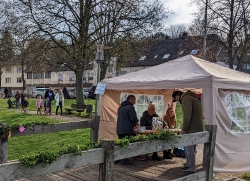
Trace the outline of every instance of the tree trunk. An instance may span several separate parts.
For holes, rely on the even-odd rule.
[[[79,105],[85,105],[83,93],[83,78],[82,80],[83,74],[83,70],[79,70],[79,69],[75,72],[76,74],[76,96],[77,94],[76,99],[76,104]]]
[[[233,69],[233,38],[234,40],[233,35],[234,31],[233,24],[234,8],[234,0],[231,0],[230,11],[230,28],[228,36],[228,45],[229,43],[228,50],[229,64],[229,68]]]

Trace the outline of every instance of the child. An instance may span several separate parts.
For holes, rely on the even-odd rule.
[[[12,106],[12,102],[10,96],[7,102],[9,107],[9,110]]]
[[[37,115],[39,111],[41,116],[41,113],[42,115],[41,111],[43,103],[43,99],[42,101],[40,94],[37,98],[36,103],[37,111]]]
[[[47,97],[44,104],[46,113],[47,115],[50,111],[51,103],[49,97]]]
[[[25,113],[29,104],[27,100],[27,97],[24,97],[23,105],[23,109]]]

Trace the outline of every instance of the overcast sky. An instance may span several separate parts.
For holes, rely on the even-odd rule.
[[[193,16],[190,14],[195,11],[195,7],[191,7],[189,3],[190,3],[191,0],[161,0],[166,8],[168,7],[170,9],[174,12],[174,14],[170,14],[166,22],[167,22],[166,27],[168,27],[172,25],[186,24],[186,25],[191,23],[193,19]]]

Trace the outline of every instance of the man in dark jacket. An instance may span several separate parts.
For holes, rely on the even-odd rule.
[[[129,137],[134,135],[134,128],[137,127],[138,127],[138,121],[136,112],[134,106],[133,106],[136,102],[136,97],[133,95],[129,95],[127,98],[127,100],[121,103],[120,107],[118,108],[117,127],[117,134],[119,139],[121,139],[127,136]],[[121,163],[126,165],[133,164],[133,163],[132,159],[128,158],[121,160]]]
[[[159,117],[155,112],[155,105],[151,104],[149,104],[148,109],[147,111],[144,111],[142,116],[140,120],[140,126],[145,126],[147,130],[152,130],[153,126],[152,124],[153,118],[154,117]],[[153,161],[154,160],[158,160],[159,161],[161,160],[159,156],[158,157],[157,152],[154,152],[152,156]]]
[[[52,105],[52,99],[53,101],[55,96],[53,91],[51,87],[49,87],[49,88],[45,93],[45,99],[48,97],[50,100],[51,105],[50,103],[49,115],[50,113],[51,115]]]
[[[126,136],[133,136],[134,132],[134,127],[137,126],[138,126],[138,122],[137,115],[135,109],[133,105],[136,103],[136,99],[134,95],[129,95],[127,98],[127,100],[121,103],[120,107],[118,108],[117,127],[117,134],[120,140]]]
[[[183,116],[183,125],[181,134],[186,134],[200,132],[204,131],[203,118],[204,120],[203,115],[201,103],[194,92],[188,90],[188,91],[184,93],[180,91],[175,91],[172,96],[174,99],[174,101],[178,101],[182,104]],[[194,173],[196,171],[195,160],[195,149],[196,145],[192,145],[184,147],[185,154],[187,161],[186,166],[182,170],[186,171],[186,175]]]

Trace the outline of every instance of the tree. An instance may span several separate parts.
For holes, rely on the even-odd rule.
[[[208,3],[208,30],[210,33],[214,33],[220,36],[219,42],[227,49],[229,61],[229,67],[233,69],[233,62],[239,51],[243,45],[242,42],[246,42],[245,40],[241,40],[247,38],[246,31],[243,30],[246,29],[246,25],[249,26],[250,13],[250,4],[248,0],[210,0]],[[199,9],[204,9],[205,1],[203,0],[193,0],[201,8]],[[198,11],[200,12],[196,14],[198,20],[200,17],[204,17],[203,11]]]
[[[2,34],[2,35],[0,39],[0,75],[2,75],[2,68],[4,67],[8,67],[9,63],[14,61],[13,60],[15,55],[14,48],[13,39],[9,31],[7,30],[5,30]],[[0,81],[0,86],[1,84],[1,79]]]
[[[76,80],[77,104],[84,105],[82,79],[85,66],[89,61],[93,60],[94,54],[94,47],[96,43],[102,43],[112,47],[112,44],[116,38],[125,37],[128,31],[132,34],[140,34],[139,29],[144,29],[144,31],[151,31],[161,26],[161,22],[165,17],[165,15],[161,4],[156,0],[152,2],[141,0],[116,0],[112,1],[106,0],[102,1],[94,0],[41,0],[36,1],[32,0],[14,0],[4,5],[9,7],[8,12],[16,12],[8,17],[20,21],[35,32],[39,31],[40,35],[50,41],[53,41],[56,46],[65,52],[66,56],[60,60],[58,60],[58,63],[63,64],[75,72],[76,76]],[[110,24],[116,26],[113,31],[109,31]],[[109,40],[103,41],[108,34]]]

